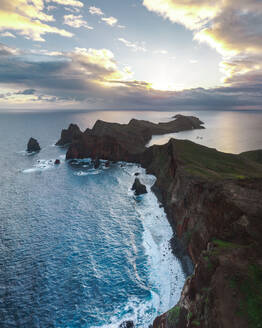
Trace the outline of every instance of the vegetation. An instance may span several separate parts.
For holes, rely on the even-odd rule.
[[[258,266],[253,264],[249,266],[248,274],[246,278],[242,279],[235,277],[231,279],[229,284],[231,288],[239,290],[242,296],[240,303],[240,309],[239,314],[247,317],[251,328],[257,328],[262,327],[262,310],[261,312],[262,306],[262,269]]]
[[[186,172],[191,175],[195,175],[206,178],[217,179],[221,178],[234,179],[242,179],[256,177],[262,177],[262,151],[256,151],[244,153],[237,155],[220,152],[213,148],[209,148],[192,142],[187,140],[176,140],[172,140],[178,158],[183,164]]]
[[[198,327],[199,325],[200,327],[200,322],[197,320],[193,320],[192,323],[192,325],[194,325]]]
[[[213,239],[213,241],[214,245],[220,248],[229,249],[237,248],[242,247],[241,245],[234,243],[230,242],[217,239]]]
[[[169,325],[173,326],[178,323],[180,311],[180,308],[177,304],[176,306],[172,308],[172,309],[168,311],[168,316],[167,318]]]

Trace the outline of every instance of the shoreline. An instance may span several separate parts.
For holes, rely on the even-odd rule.
[[[257,320],[252,317],[252,313],[244,313],[240,316],[236,315],[241,302],[245,302],[245,297],[240,286],[237,290],[229,289],[229,282],[238,277],[236,284],[243,283],[248,280],[251,286],[258,284],[255,280],[247,275],[251,267],[260,275],[259,262],[262,258],[260,237],[262,209],[260,202],[262,194],[262,150],[247,152],[238,155],[228,154],[184,140],[171,139],[167,144],[160,146],[152,146],[146,149],[138,145],[129,144],[132,133],[138,133],[138,140],[148,140],[150,132],[140,139],[139,130],[139,121],[135,122],[137,129],[129,129],[130,126],[104,122],[100,121],[99,129],[88,130],[83,133],[70,134],[71,144],[67,153],[67,159],[90,157],[94,159],[103,158],[109,161],[124,161],[138,163],[157,178],[152,190],[163,205],[169,222],[179,241],[174,249],[177,255],[181,257],[186,273],[187,267],[186,255],[189,255],[194,265],[194,274],[186,280],[180,300],[176,306],[164,314],[156,318],[153,325],[154,328],[179,328],[200,326],[205,327],[246,328],[251,320]],[[253,302],[258,302],[253,294],[250,297]],[[141,150],[136,153],[134,149]],[[255,315],[260,319],[259,314]]]

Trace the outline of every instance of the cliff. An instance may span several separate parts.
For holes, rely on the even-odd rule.
[[[93,157],[117,161],[124,160],[139,163],[158,178],[152,188],[163,204],[169,220],[177,237],[174,247],[182,261],[185,271],[190,271],[186,258],[188,253],[194,264],[194,272],[187,280],[183,289],[179,303],[171,310],[155,319],[153,328],[196,327],[223,328],[260,327],[262,320],[262,240],[262,151],[245,152],[239,155],[227,154],[184,140],[171,139],[166,145],[144,148],[150,134],[168,130],[166,126],[163,131],[161,123],[152,126],[150,122],[131,120],[128,125],[97,122],[93,129],[82,133],[81,137],[73,141],[67,152],[67,158]]]
[[[137,154],[141,153],[146,149],[146,145],[150,140],[153,135],[159,135],[193,129],[203,129],[202,123],[197,117],[178,115],[175,119],[169,122],[157,124],[142,120],[131,119],[128,124],[110,123],[99,120],[96,122],[92,129],[81,132],[77,125],[71,124],[67,130],[62,130],[60,139],[57,143],[57,145],[70,145],[67,155],[67,159],[76,157],[80,158],[91,157],[97,157],[112,160],[122,160],[134,162],[137,162]]]
[[[195,144],[191,142],[171,139],[165,146],[154,146],[149,148],[142,162],[147,171],[156,175],[157,179],[154,187],[161,197],[170,222],[180,242],[190,255],[195,267],[193,275],[189,277],[185,285],[178,305],[154,321],[153,328],[194,327],[221,327],[225,328],[250,327],[257,327],[261,323],[262,289],[262,250],[261,246],[262,226],[262,206],[261,202],[262,190],[262,167],[260,161],[249,160],[260,158],[261,151],[250,152],[237,155],[227,154]]]

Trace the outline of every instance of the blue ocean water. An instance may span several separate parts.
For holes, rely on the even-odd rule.
[[[21,328],[38,327],[74,328],[83,327],[118,327],[121,322],[131,319],[136,323],[136,327],[148,327],[156,315],[166,310],[175,304],[179,297],[185,278],[179,262],[172,254],[168,242],[173,234],[163,211],[151,191],[137,200],[130,189],[134,180],[134,174],[139,171],[141,178],[149,190],[154,181],[154,177],[146,175],[143,169],[132,164],[120,163],[94,170],[89,165],[71,166],[65,161],[65,150],[54,146],[60,134],[61,128],[66,126],[71,122],[85,124],[80,116],[69,113],[55,114],[0,114],[0,121],[0,272],[0,328],[17,327]],[[42,149],[40,153],[29,156],[25,151],[27,141],[31,135],[39,140]],[[56,158],[61,159],[61,164],[57,166],[53,163]]]
[[[0,328],[18,327],[23,328],[37,327],[46,328],[90,328],[101,327],[116,328],[125,320],[134,320],[137,328],[147,328],[157,314],[164,312],[178,301],[185,278],[180,264],[171,252],[168,242],[172,235],[172,231],[154,195],[150,192],[139,199],[135,198],[131,189],[135,172],[140,172],[140,177],[149,190],[154,181],[154,177],[146,175],[143,169],[131,164],[117,163],[108,168],[102,167],[98,170],[91,169],[88,162],[81,166],[70,166],[65,160],[65,150],[54,146],[60,135],[60,131],[71,123],[77,123],[83,129],[91,127],[98,118],[106,120],[126,123],[133,117],[157,122],[168,120],[177,113],[164,112],[82,112],[20,113],[0,114],[0,321]],[[247,150],[262,148],[262,135],[261,130],[262,116],[260,112],[188,112],[184,114],[199,116],[205,123],[206,130],[190,131],[171,135],[180,138],[186,138],[223,151],[236,153]],[[32,136],[38,139],[42,148],[40,153],[30,156],[25,151],[27,141]],[[153,143],[165,143],[170,136],[153,137]],[[62,164],[56,167],[53,161],[58,157]]]

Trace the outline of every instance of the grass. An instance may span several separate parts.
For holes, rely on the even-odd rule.
[[[172,139],[175,151],[178,158],[183,164],[186,172],[191,175],[195,175],[206,178],[217,179],[223,178],[234,179],[242,179],[254,177],[262,177],[262,160],[255,160],[261,156],[262,156],[262,151],[255,151],[250,154],[244,153],[240,155],[231,154],[220,152],[215,149],[202,146],[187,140],[176,140]]]
[[[172,309],[168,311],[168,315],[167,319],[169,324],[172,325],[174,325],[178,323],[179,316],[180,312],[180,308],[177,304],[176,306],[172,308]]]
[[[213,265],[209,257],[207,256],[202,257],[204,258],[207,263],[207,267],[210,272],[213,268]]]
[[[200,322],[197,320],[193,320],[192,323],[192,325],[197,326],[197,327],[200,326]]]
[[[240,309],[239,314],[247,317],[250,327],[251,328],[257,328],[262,327],[262,270],[259,266],[255,265],[250,265],[248,271],[248,276],[240,281],[235,277],[230,280],[229,284],[231,288],[237,289],[241,292],[242,296],[240,303]]]
[[[235,243],[230,242],[217,239],[213,239],[213,241],[214,245],[220,248],[229,249],[237,248],[242,247],[244,247],[240,245]]]

